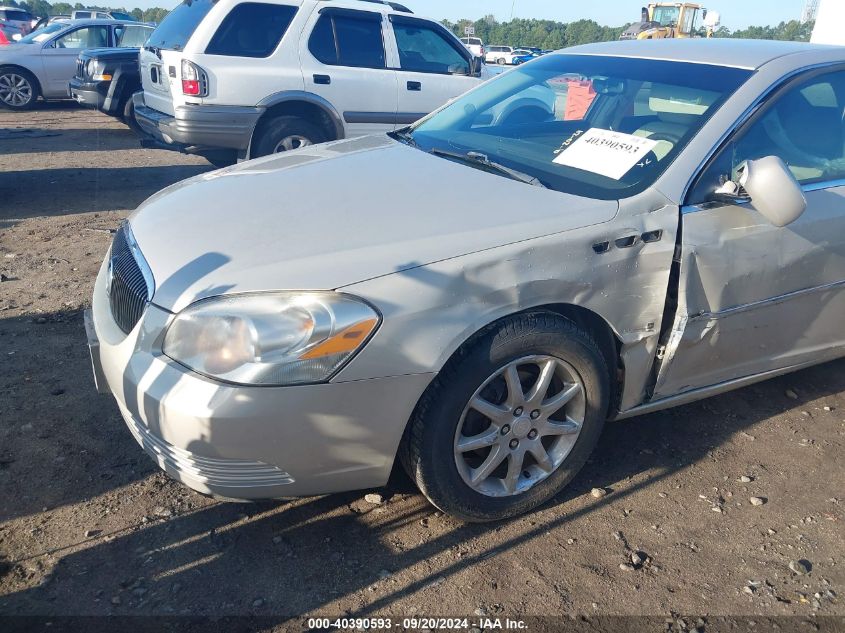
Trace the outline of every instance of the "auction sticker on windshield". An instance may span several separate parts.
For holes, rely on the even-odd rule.
[[[659,142],[645,138],[598,128],[591,128],[572,143],[554,159],[554,163],[602,175],[618,181],[637,164],[644,166],[653,160],[645,157]]]

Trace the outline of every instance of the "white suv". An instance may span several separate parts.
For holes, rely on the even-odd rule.
[[[493,63],[501,65],[513,64],[514,50],[511,46],[497,46],[488,46],[486,50],[485,59],[486,63]]]
[[[372,0],[195,0],[179,4],[154,32],[139,56],[143,90],[134,96],[135,117],[149,144],[206,156],[213,164],[227,164],[238,158],[251,158],[331,140],[401,129],[485,80],[483,60],[474,57],[451,32],[434,20],[415,17],[404,6]]]

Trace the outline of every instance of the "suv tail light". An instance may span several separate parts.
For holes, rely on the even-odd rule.
[[[208,90],[208,82],[206,73],[198,66],[192,62],[183,59],[181,63],[182,88],[183,94],[191,96],[207,96]]]

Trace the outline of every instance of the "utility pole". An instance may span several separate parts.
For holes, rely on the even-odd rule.
[[[514,13],[516,0],[513,0],[512,5],[512,7],[510,19],[512,21],[514,18]]]

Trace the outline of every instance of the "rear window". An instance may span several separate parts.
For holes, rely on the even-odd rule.
[[[215,0],[183,0],[174,10],[169,13],[155,30],[149,40],[147,46],[157,48],[172,50],[182,50],[196,29],[215,4]]]
[[[225,18],[210,42],[205,52],[208,54],[257,58],[265,58],[271,55],[278,45],[298,10],[292,6],[248,2],[237,5]]]
[[[381,14],[368,12],[343,10],[328,11],[324,10],[309,39],[309,49],[316,58],[324,64],[385,69],[385,54],[381,24]]]

